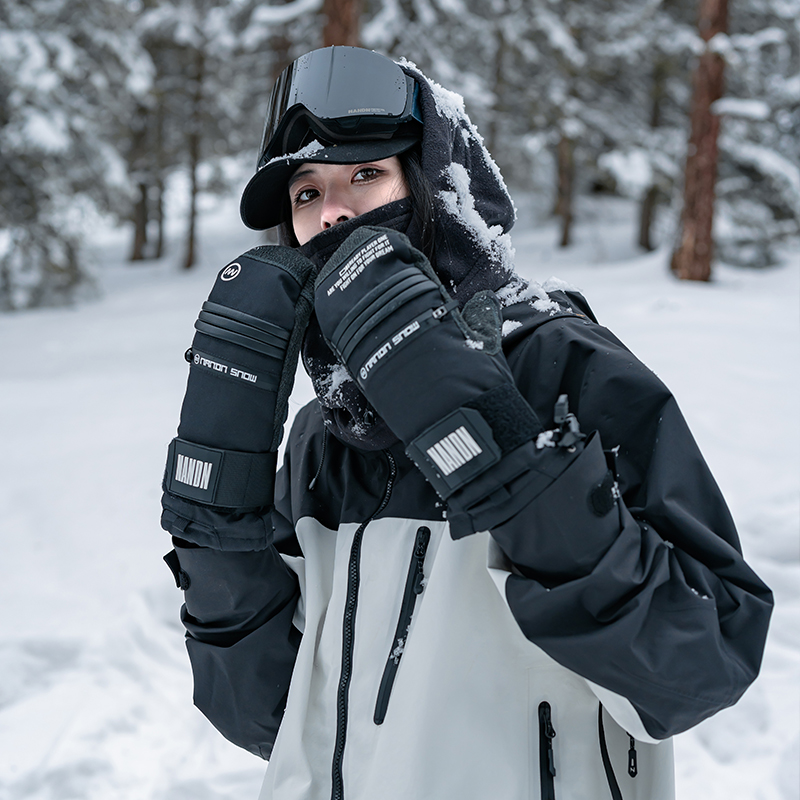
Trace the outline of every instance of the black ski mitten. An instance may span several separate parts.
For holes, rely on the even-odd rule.
[[[499,302],[491,291],[478,292],[460,312],[423,254],[412,247],[405,235],[386,228],[364,227],[352,233],[326,264],[315,283],[315,310],[323,335],[351,372],[365,396],[405,445],[409,455],[447,505],[452,534],[456,538],[503,523],[554,482],[583,450],[583,438],[572,415],[563,407],[557,417],[560,427],[548,435],[532,409],[517,389],[501,348]]]
[[[281,441],[302,340],[313,306],[313,277],[316,270],[312,262],[289,247],[263,246],[251,249],[221,270],[195,325],[196,333],[186,357],[191,366],[176,439],[170,443],[164,480],[165,493],[205,506],[241,512],[254,510],[272,505],[278,446]]]

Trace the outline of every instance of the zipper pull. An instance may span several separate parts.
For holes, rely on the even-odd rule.
[[[551,776],[556,776],[556,772],[552,742],[556,735],[556,732],[553,726],[551,716],[551,708],[548,702],[544,702],[539,706],[540,718],[540,727],[541,733],[546,737],[547,767],[548,771]]]
[[[545,704],[542,709],[543,715],[544,731],[547,738],[552,740],[557,735],[552,724],[550,704]]]
[[[415,576],[413,586],[413,591],[415,595],[421,594],[424,589],[424,582],[425,578],[424,571],[424,561],[428,544],[430,539],[430,529],[425,526],[423,526],[418,529],[414,556],[416,561]]]
[[[638,772],[637,755],[634,738],[629,735],[630,743],[630,748],[628,752],[628,773],[632,778],[637,776]]]

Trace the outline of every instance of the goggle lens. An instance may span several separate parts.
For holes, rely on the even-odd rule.
[[[415,83],[393,61],[372,51],[353,47],[331,47],[313,51],[297,59],[282,72],[275,85],[269,103],[260,151],[259,167],[272,158],[297,150],[309,126],[316,127],[323,137],[344,141],[391,135],[403,123],[415,118],[421,121],[414,99]],[[293,124],[300,115],[308,120],[300,132],[292,131]]]

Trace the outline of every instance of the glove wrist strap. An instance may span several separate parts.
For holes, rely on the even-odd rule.
[[[538,435],[543,429],[536,415],[514,385],[502,384],[482,394],[437,422],[410,443],[406,451],[440,496],[445,499],[498,462],[506,454]]]
[[[277,465],[277,452],[253,453],[213,448],[176,438],[169,444],[165,480],[165,490],[175,495],[211,506],[241,510],[256,509],[273,504],[274,496],[274,478]]]

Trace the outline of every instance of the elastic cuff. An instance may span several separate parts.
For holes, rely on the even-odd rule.
[[[179,552],[186,549],[186,542],[190,546],[228,552],[243,552],[264,550],[271,544],[274,533],[270,514],[225,515],[212,509],[192,505],[185,501],[167,494],[162,501],[161,527],[173,536],[173,543]]]

